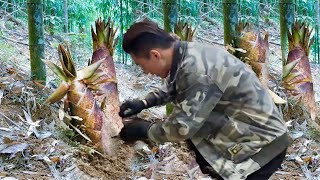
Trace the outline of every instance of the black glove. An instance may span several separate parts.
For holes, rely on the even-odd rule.
[[[135,120],[126,121],[124,122],[124,126],[121,131],[120,133],[120,137],[125,141],[130,141],[143,140],[147,140],[148,138],[148,131],[152,123],[141,119],[133,119]]]
[[[124,102],[125,103],[121,104],[120,109],[119,116],[124,117],[122,118],[127,117],[140,113],[143,109],[147,108],[145,104],[142,100],[136,99],[133,100]]]

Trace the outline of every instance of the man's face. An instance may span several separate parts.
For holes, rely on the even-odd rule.
[[[163,59],[160,53],[161,52],[159,52],[155,50],[151,50],[149,58],[139,57],[138,57],[131,53],[132,54],[130,54],[135,63],[136,64],[140,66],[144,72],[144,73],[149,74],[156,75],[162,78],[166,78],[169,73],[169,71],[165,69],[165,59]]]

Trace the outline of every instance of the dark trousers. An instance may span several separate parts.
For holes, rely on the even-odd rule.
[[[286,150],[285,150],[277,156],[264,166],[259,169],[259,170],[254,172],[247,177],[247,180],[268,180],[272,174],[280,168],[286,154]],[[196,156],[196,161],[199,165],[201,170],[204,174],[208,174],[213,178],[215,178],[219,180],[223,180],[223,178],[216,173],[210,165],[203,157],[197,149],[189,139],[187,143],[190,148],[190,149],[194,151]]]

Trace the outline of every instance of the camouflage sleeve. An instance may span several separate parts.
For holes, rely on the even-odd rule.
[[[153,124],[150,128],[148,132],[149,139],[155,142],[166,142],[168,141],[175,142],[187,139],[191,137],[200,129],[204,122],[210,114],[213,109],[222,96],[222,92],[216,84],[210,83],[212,80],[211,78],[205,75],[192,72],[187,72],[181,74],[177,81],[180,82],[177,86],[177,96],[175,100],[175,105],[172,113],[168,119],[162,122],[157,122]]]
[[[152,92],[148,93],[144,100],[146,101],[145,103],[149,109],[149,107],[157,106],[165,104],[170,101],[171,101],[171,94],[168,87],[167,83],[166,83],[161,87]]]

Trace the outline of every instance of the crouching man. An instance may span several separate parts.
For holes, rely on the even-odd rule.
[[[145,121],[133,121],[126,123],[120,134],[123,140],[128,141],[148,139],[155,142],[175,142],[187,140],[190,146],[196,153],[196,159],[202,171],[216,178],[233,180],[242,179],[260,180],[267,179],[279,168],[285,156],[287,147],[290,143],[286,126],[279,111],[266,90],[261,84],[255,74],[242,62],[222,48],[193,42],[177,41],[151,21],[146,20],[133,24],[124,35],[123,44],[124,51],[130,54],[135,63],[141,67],[146,74],[150,73],[166,79],[165,86],[149,94],[141,100],[137,99],[126,101],[121,105],[119,116],[128,117],[136,114],[145,109],[155,106],[163,105],[169,102],[174,104],[173,112],[165,121],[152,123]]]

